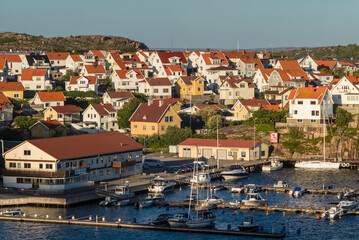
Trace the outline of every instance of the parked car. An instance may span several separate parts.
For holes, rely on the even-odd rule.
[[[161,160],[157,159],[144,159],[143,164],[144,165],[148,166],[149,167],[163,167],[164,165],[164,164]]]
[[[176,168],[172,167],[170,168],[166,168],[164,171],[164,172],[169,173],[171,173],[178,174],[182,171]]]
[[[182,168],[185,172],[189,172],[192,170],[185,165],[181,165],[178,167]]]
[[[205,169],[209,169],[213,168],[213,166],[204,161],[194,161],[194,165],[196,162],[200,167],[201,165],[201,168]]]
[[[172,167],[178,170],[180,174],[181,173],[185,173],[186,171],[182,168],[178,166],[174,166],[176,167]]]

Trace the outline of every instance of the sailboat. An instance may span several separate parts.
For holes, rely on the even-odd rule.
[[[198,207],[195,207],[196,214],[192,219],[190,215],[191,212],[192,198],[190,198],[188,215],[188,219],[186,222],[186,226],[189,228],[205,228],[212,227],[214,222],[215,217],[211,211],[207,210],[199,210],[198,205],[199,207],[199,201],[197,196],[196,202],[196,206]],[[194,176],[196,171],[197,177],[198,175],[198,159],[196,158],[197,161],[193,164],[195,168],[193,172],[193,178]],[[191,182],[191,189],[190,196],[192,196],[194,182]],[[197,188],[196,186],[197,195],[198,197],[199,196],[198,189],[198,181],[197,184]],[[198,149],[197,152],[198,154]]]
[[[338,162],[326,162],[325,147],[325,140],[326,130],[324,112],[324,108],[323,111],[323,159],[322,161],[318,160],[306,161],[296,162],[295,164],[295,168],[310,169],[339,169],[340,165],[340,163]],[[325,101],[326,103],[326,98]]]

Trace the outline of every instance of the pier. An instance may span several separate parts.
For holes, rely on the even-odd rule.
[[[0,216],[0,220],[3,221],[29,222],[36,223],[59,224],[71,225],[84,226],[101,227],[116,228],[129,229],[144,230],[167,231],[178,232],[208,234],[224,235],[237,236],[256,237],[269,238],[281,238],[285,237],[285,233],[278,233],[256,232],[244,232],[232,230],[205,229],[174,228],[165,226],[156,226],[144,224],[127,223],[113,222],[106,222],[105,219],[100,219],[94,222],[93,219],[86,220],[66,219],[56,219],[42,218],[20,217],[6,217]]]

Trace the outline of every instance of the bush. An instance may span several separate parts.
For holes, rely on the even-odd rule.
[[[26,116],[17,116],[14,120],[15,125],[18,127],[22,129],[29,130],[30,127],[38,121],[39,120]]]
[[[275,131],[275,130],[274,126],[270,124],[264,123],[265,124],[260,124],[257,126],[256,127],[256,131],[263,132],[268,132]]]
[[[85,92],[81,91],[65,91],[63,92],[64,96],[72,98],[99,98],[99,97],[96,93],[95,91],[89,91]]]

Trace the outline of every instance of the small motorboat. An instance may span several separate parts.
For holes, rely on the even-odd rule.
[[[173,218],[168,219],[168,222],[171,227],[178,228],[183,228],[187,227],[186,223],[188,220],[188,214],[186,213],[180,214],[175,214]]]
[[[140,208],[146,208],[152,206],[154,203],[154,201],[150,200],[143,200],[145,201],[141,201],[135,204],[135,208],[139,209]]]
[[[249,175],[248,171],[241,165],[235,164],[237,165],[231,165],[228,170],[224,171],[223,171],[220,173],[221,175],[225,180],[225,181],[229,181],[241,179],[247,178]]]
[[[267,204],[267,200],[264,198],[258,193],[248,193],[246,199],[241,201],[244,206],[265,206],[263,205]]]
[[[150,192],[157,193],[161,193],[173,191],[175,187],[178,184],[174,181],[168,180],[159,176],[155,177],[157,178],[154,178],[150,187],[148,187],[148,191]]]
[[[254,184],[248,184],[244,186],[244,192],[247,193],[252,193],[256,192],[261,191],[261,187],[257,186]]]
[[[234,193],[244,193],[245,189],[245,188],[241,182],[240,181],[237,185],[237,186],[231,188],[231,192]]]
[[[270,165],[263,165],[262,170],[263,171],[273,171],[282,169],[283,165],[283,163],[277,160],[271,160]]]
[[[164,197],[162,194],[149,194],[145,199],[145,200],[158,201],[163,201]]]
[[[339,208],[346,210],[353,210],[358,208],[359,206],[359,202],[352,200],[354,201],[350,200],[342,200],[342,202],[341,200],[337,206]]]
[[[173,214],[169,214],[165,213],[164,214],[160,214],[157,218],[151,221],[153,225],[169,225],[168,220],[172,218],[173,218]]]
[[[9,209],[5,211],[0,213],[0,215],[10,217],[23,216],[24,214],[24,212],[19,209]]]
[[[206,184],[211,182],[211,178],[209,174],[201,173],[200,174],[194,175],[192,179],[190,179],[190,182],[196,184],[201,185]]]
[[[119,206],[126,206],[130,204],[131,202],[131,200],[129,199],[124,199],[126,200],[122,200],[118,201],[116,205]]]
[[[322,214],[322,218],[325,219],[329,219],[331,220],[336,219],[345,214],[344,210],[337,207],[333,207],[331,208],[327,211]]]
[[[239,225],[238,224],[238,228],[240,231],[253,232],[258,232],[259,230],[259,225],[253,222],[253,217],[246,217],[244,221],[244,222]]]
[[[288,188],[289,186],[286,182],[282,181],[278,181],[277,184],[274,184],[273,187],[280,188]]]
[[[134,193],[130,192],[130,188],[127,186],[116,186],[115,189],[114,195],[118,200],[127,199],[134,197]]]
[[[214,226],[214,221],[216,217],[215,216],[212,212],[213,211],[204,210],[206,211],[198,211],[198,217],[197,217],[193,219],[189,219],[186,223],[186,224],[188,228],[210,228]]]
[[[118,200],[109,198],[110,197],[106,197],[105,200],[104,200],[99,203],[99,207],[100,206],[108,207],[116,205],[118,202]]]
[[[299,187],[295,187],[295,188],[289,191],[289,195],[292,196],[297,197],[302,196],[306,191],[307,193],[306,189],[303,189]]]
[[[229,202],[229,205],[235,208],[236,208],[240,206],[241,206],[242,202],[239,200],[240,201],[236,200],[235,202]]]
[[[221,185],[217,185],[219,186],[215,186],[210,189],[215,192],[217,191],[220,191],[225,189],[225,187]]]
[[[342,192],[338,193],[338,199],[351,199],[355,197],[356,197],[357,193],[355,190],[346,189]]]
[[[222,203],[223,201],[223,199],[219,198],[217,196],[213,196],[207,199],[201,201],[210,205],[217,205]]]

